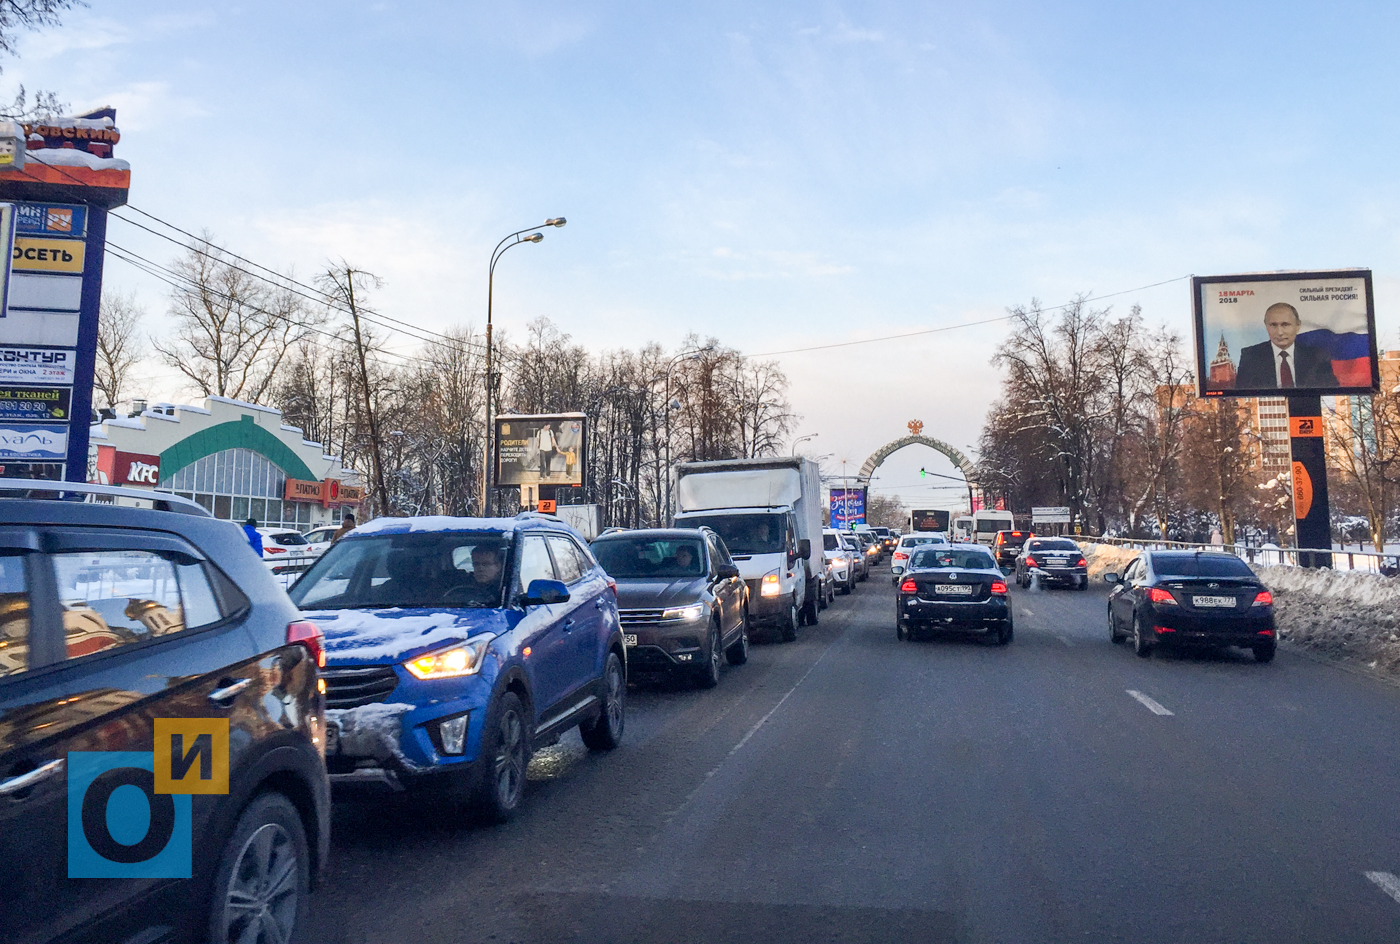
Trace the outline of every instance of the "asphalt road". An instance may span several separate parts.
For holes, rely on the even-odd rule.
[[[311,940],[328,944],[415,942],[810,944],[814,942],[1380,942],[1400,936],[1400,689],[1281,650],[1272,665],[1256,665],[1248,654],[1141,658],[1106,638],[1104,590],[1035,592],[1016,590],[1016,641],[1004,649],[970,639],[897,642],[889,571],[882,569],[788,644],[755,645],[748,665],[727,669],[718,689],[632,688],[624,746],[609,755],[589,755],[574,734],[534,759],[524,813],[504,828],[465,828],[397,803],[337,806],[329,882],[313,899]]]

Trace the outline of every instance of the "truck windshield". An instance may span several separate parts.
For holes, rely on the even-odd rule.
[[[687,517],[682,521],[686,528],[709,527],[719,534],[732,555],[746,555],[779,553],[786,550],[786,516],[782,514],[737,514]]]

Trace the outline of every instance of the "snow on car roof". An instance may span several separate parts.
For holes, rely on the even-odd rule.
[[[517,530],[535,527],[577,533],[573,528],[561,520],[538,515],[529,515],[515,518],[438,516],[399,517],[381,517],[354,528],[352,535],[450,532],[485,531],[501,533],[511,533]]]

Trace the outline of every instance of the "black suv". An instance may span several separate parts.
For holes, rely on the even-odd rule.
[[[34,484],[0,479],[0,941],[15,944],[49,941],[286,940],[306,916],[309,890],[327,858],[330,793],[323,760],[324,710],[317,667],[324,653],[318,628],[304,621],[235,524],[210,518],[195,503],[162,495],[163,510],[13,496]],[[153,497],[151,491],[64,485],[63,492]]]

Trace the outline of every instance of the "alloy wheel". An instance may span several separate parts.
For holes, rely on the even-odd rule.
[[[518,800],[525,776],[525,748],[522,722],[518,713],[511,707],[502,713],[499,725],[499,744],[494,763],[498,801],[503,808],[513,807]]]
[[[266,823],[252,834],[240,852],[226,892],[223,925],[225,931],[224,940],[262,944],[282,944],[290,939],[296,920],[299,905],[298,862],[295,842],[286,830],[276,823]]]

